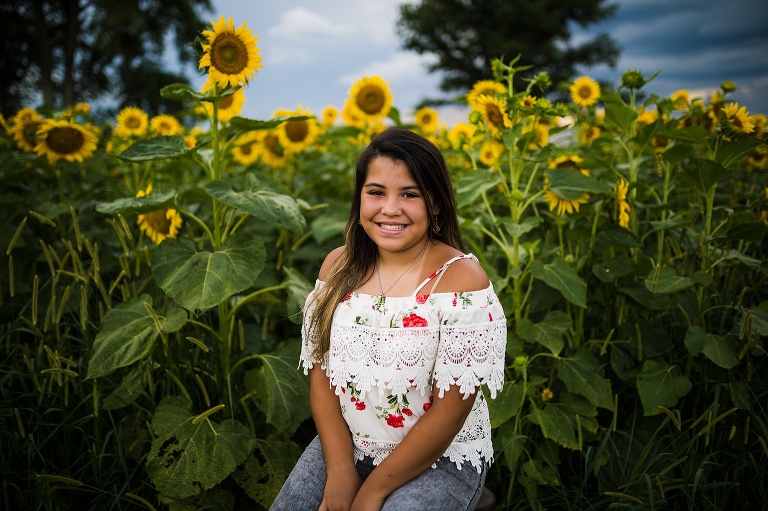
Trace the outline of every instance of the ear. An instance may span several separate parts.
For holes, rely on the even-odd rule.
[[[439,205],[434,201],[431,195],[429,195],[428,198],[430,204],[430,208],[432,212],[432,214],[436,216],[440,214],[441,210]]]

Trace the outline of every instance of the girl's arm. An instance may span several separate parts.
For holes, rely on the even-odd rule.
[[[312,413],[322,448],[327,470],[327,480],[323,500],[318,510],[348,510],[362,483],[354,464],[351,435],[347,424],[342,415],[339,400],[330,385],[330,380],[318,363],[310,371],[310,403]]]

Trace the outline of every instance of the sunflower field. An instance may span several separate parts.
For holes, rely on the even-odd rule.
[[[663,98],[652,93],[653,77],[633,69],[622,73],[614,90],[583,75],[561,90],[570,101],[547,100],[555,90],[547,75],[497,58],[489,71],[494,78],[476,83],[466,94],[467,119],[452,126],[441,123],[438,112],[425,106],[404,122],[383,76],[364,76],[351,85],[347,99],[316,114],[300,106],[278,110],[268,121],[240,117],[244,98],[262,63],[256,38],[248,28],[223,17],[196,41],[208,80],[200,91],[179,83],[158,91],[164,98],[178,100],[185,115],[150,115],[129,105],[107,122],[95,123],[87,103],[60,111],[26,108],[0,121],[0,174],[3,180],[0,239],[0,466],[4,509],[266,509],[314,431],[308,404],[308,380],[298,368],[302,306],[326,252],[342,244],[356,156],[374,135],[390,124],[403,126],[428,136],[446,155],[455,183],[465,239],[489,275],[510,319],[505,388],[490,404],[496,457],[485,484],[496,495],[496,509],[758,509],[767,501],[768,447],[768,199],[766,118],[729,99],[737,85],[726,81],[710,98],[693,97],[684,90]],[[529,78],[525,91],[511,88],[515,74]]]

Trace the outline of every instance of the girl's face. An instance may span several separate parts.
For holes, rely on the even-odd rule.
[[[368,166],[366,178],[362,188],[361,199],[360,220],[365,231],[378,247],[379,251],[402,252],[412,249],[420,252],[426,237],[429,226],[426,197],[419,189],[406,165],[402,162],[393,160],[387,157],[380,156],[372,159]]]

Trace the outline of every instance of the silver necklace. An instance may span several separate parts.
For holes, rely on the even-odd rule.
[[[385,296],[399,281],[421,257],[425,251],[428,243],[427,239],[421,251],[418,255],[398,277],[391,286],[390,285],[385,291],[383,288],[379,266],[378,257],[376,263],[376,270],[381,291],[381,296]]]

